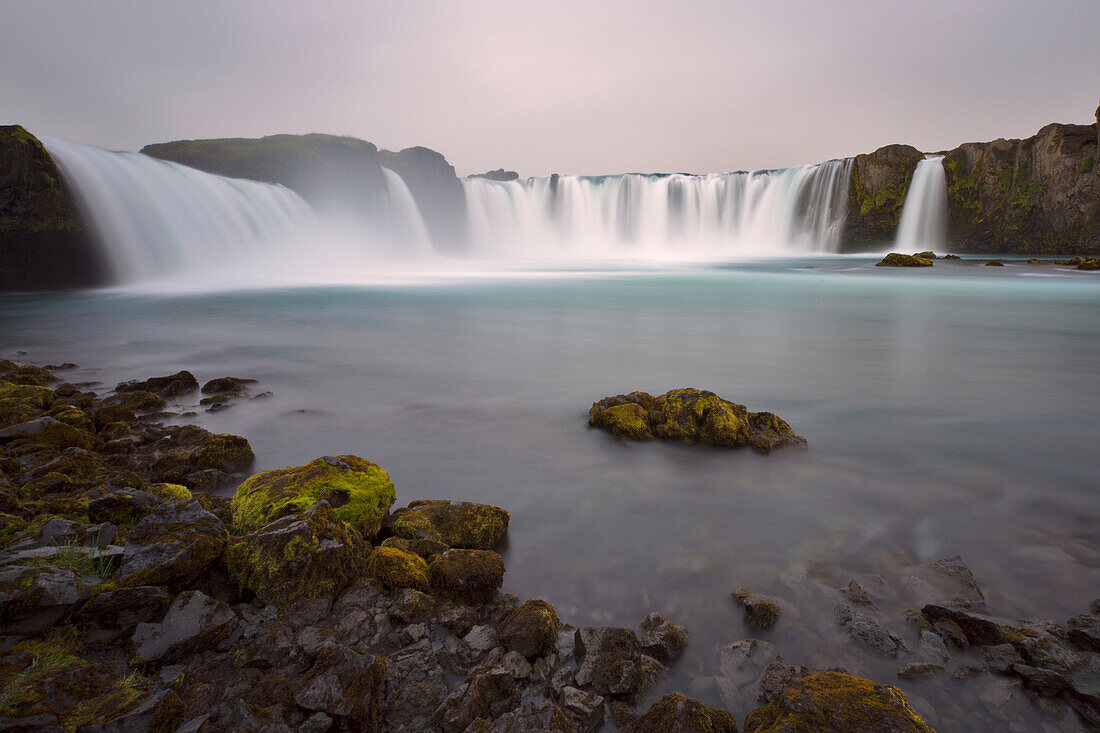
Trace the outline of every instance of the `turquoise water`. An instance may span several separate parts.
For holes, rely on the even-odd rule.
[[[692,629],[692,647],[665,684],[721,704],[710,677],[717,672],[719,645],[750,636],[728,594],[742,584],[785,601],[790,611],[768,638],[790,662],[847,667],[894,684],[900,664],[847,642],[831,617],[839,588],[853,578],[880,575],[886,586],[897,586],[906,567],[959,553],[973,570],[996,614],[1066,620],[1100,594],[1100,275],[1010,262],[1004,269],[941,261],[930,271],[876,270],[871,259],[846,257],[659,271],[556,273],[410,285],[162,295],[109,291],[0,298],[0,357],[46,362],[76,361],[82,366],[65,377],[105,384],[189,368],[202,380],[225,375],[256,377],[274,396],[194,418],[212,430],[245,434],[257,453],[257,469],[296,464],[333,452],[360,454],[388,468],[398,487],[398,505],[417,498],[467,499],[500,505],[512,511],[505,590],[552,601],[569,623],[633,625],[655,610]],[[627,444],[586,428],[587,408],[602,396],[640,389],[656,394],[679,386],[702,386],[755,410],[776,411],[809,441],[809,450],[764,456],[660,444]],[[997,713],[960,707],[936,685],[983,685],[980,681],[901,684],[936,710],[940,730],[967,730]],[[881,620],[909,642],[902,602],[883,598]],[[1020,702],[1011,715],[1032,716],[1030,703]],[[197,392],[177,409],[197,408]]]

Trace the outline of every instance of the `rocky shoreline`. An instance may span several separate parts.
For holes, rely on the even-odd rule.
[[[654,613],[635,627],[570,627],[544,599],[521,600],[502,592],[506,568],[499,553],[511,516],[498,507],[441,499],[417,500],[391,512],[399,493],[384,468],[356,456],[325,456],[300,466],[247,475],[254,456],[246,438],[165,424],[170,401],[199,391],[199,381],[189,372],[120,384],[104,394],[60,379],[66,369],[0,364],[0,730],[171,731],[593,731],[602,728],[642,731],[931,730],[926,707],[894,688],[843,671],[791,665],[764,639],[743,639],[721,648],[721,673],[713,679],[730,707],[747,713],[740,728],[734,715],[676,692],[652,702],[651,695],[691,641],[689,631]],[[928,601],[913,609],[899,634],[878,609],[881,589],[850,582],[835,610],[837,626],[857,644],[897,660],[901,679],[989,674],[1033,699],[1055,727],[1077,715],[1085,726],[1100,727],[1100,603],[1064,625],[1038,621],[1011,622],[991,615],[971,571],[956,557],[916,570],[903,583]],[[785,601],[740,588],[733,596],[750,628],[765,635],[792,611]],[[224,376],[202,386],[209,410],[250,396],[251,381]],[[718,397],[696,390],[678,390],[679,405]],[[640,404],[623,395],[601,409]],[[222,486],[235,487],[233,499],[212,492]]]

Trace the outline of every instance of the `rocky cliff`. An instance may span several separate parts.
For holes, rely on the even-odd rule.
[[[925,155],[912,146],[895,144],[880,148],[872,153],[859,155],[853,161],[849,194],[847,227],[841,242],[846,246],[856,250],[864,245],[876,245],[892,240],[897,229],[907,192],[917,164]]]
[[[31,290],[55,287],[80,287],[98,283],[104,275],[58,170],[40,141],[20,126],[0,126],[0,290]]]
[[[428,148],[417,146],[395,152],[384,150],[379,152],[380,164],[399,174],[416,200],[433,241],[437,248],[455,250],[465,245],[466,219],[466,205],[464,189],[453,168],[440,153]]]

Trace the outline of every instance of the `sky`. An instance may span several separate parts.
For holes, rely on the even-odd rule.
[[[317,132],[353,135],[392,150],[420,144],[442,152],[462,175],[503,167],[527,176],[553,173],[703,172],[782,167],[859,154],[889,143],[908,143],[926,151],[945,150],[963,142],[1029,136],[1049,121],[1091,123],[1100,91],[1100,0],[848,0],[816,1],[618,0],[531,2],[524,0],[361,0],[240,2],[193,0],[183,3],[107,0],[0,2],[0,124],[20,123],[33,132],[119,150],[175,139]]]

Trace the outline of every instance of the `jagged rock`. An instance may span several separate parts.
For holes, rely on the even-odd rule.
[[[322,457],[301,466],[270,470],[253,475],[237,488],[232,501],[233,522],[236,532],[252,532],[282,517],[309,509],[326,500],[341,519],[347,522],[366,538],[375,537],[396,497],[394,485],[387,472],[376,464],[356,456],[343,455]]]
[[[148,514],[164,500],[160,497],[145,491],[128,488],[120,488],[88,502],[87,515],[90,521],[98,523],[103,522],[110,522],[116,525],[126,524],[138,521]]]
[[[936,604],[927,604],[921,610],[922,614],[934,623],[938,620],[944,619],[957,623],[965,635],[969,644],[976,646],[992,645],[1004,643],[1005,638],[1000,625],[996,619],[961,608]]]
[[[22,422],[0,430],[0,444],[21,440],[59,448],[76,447],[87,450],[93,447],[95,440],[91,434],[49,416],[44,416]]]
[[[982,647],[980,649],[980,656],[990,670],[1007,675],[1015,664],[1023,664],[1023,659],[1013,645],[1008,643]]]
[[[575,632],[574,652],[580,662],[574,677],[580,687],[590,687],[602,695],[641,696],[653,683],[664,667],[656,660],[641,653],[640,643],[632,630],[621,627],[583,627]]]
[[[298,729],[298,733],[327,733],[331,728],[333,724],[333,718],[322,712],[317,712],[308,717]]]
[[[444,699],[434,713],[434,720],[445,733],[461,733],[478,718],[493,720],[516,707],[520,701],[521,693],[513,677],[501,667],[484,667],[473,672]]]
[[[738,730],[734,719],[727,711],[709,707],[698,701],[678,694],[672,694],[664,697],[657,701],[640,717],[625,728],[623,733],[737,733]]]
[[[819,731],[823,733],[877,733],[882,730],[897,733],[933,733],[931,729],[909,704],[904,694],[896,688],[878,684],[866,679],[836,672],[824,672],[810,675],[777,695],[768,703],[750,712],[745,719],[744,733],[779,733],[783,731]]]
[[[433,714],[440,702],[438,695],[430,685],[421,681],[402,685],[391,695],[386,704],[385,722],[388,729],[394,733],[420,733],[434,728]]]
[[[642,622],[640,626],[641,632],[639,639],[643,651],[662,662],[667,664],[680,657],[688,643],[689,634],[686,628],[674,624],[666,618],[656,613],[651,613]]]
[[[1069,619],[1067,634],[1068,639],[1083,650],[1100,653],[1100,617],[1093,614],[1083,614]]]
[[[202,393],[207,394],[226,394],[246,392],[249,389],[247,385],[256,383],[257,380],[249,378],[229,377],[222,377],[207,381],[201,388]]]
[[[330,642],[319,650],[314,663],[302,684],[294,694],[294,702],[307,710],[322,712],[348,721],[351,728],[363,730],[375,730],[378,726],[382,710],[384,686],[387,664],[384,658],[358,652],[336,642]]]
[[[463,639],[466,644],[476,652],[483,652],[488,651],[499,646],[499,640],[496,632],[491,626],[483,625],[478,626],[474,626]]]
[[[740,588],[731,595],[731,599],[743,607],[745,624],[750,628],[766,630],[771,628],[777,623],[781,613],[781,607],[772,600],[764,596],[760,596],[755,594],[747,588]]]
[[[470,175],[466,178],[480,178],[495,181],[508,181],[517,180],[520,176],[514,171],[509,171],[499,167],[498,169],[487,171],[483,173]]]
[[[428,594],[409,588],[401,590],[394,594],[392,604],[389,611],[391,617],[404,624],[415,624],[426,620],[432,613],[434,606],[434,601]]]
[[[443,601],[438,608],[437,614],[440,625],[458,637],[464,636],[476,624],[478,619],[476,610],[470,606],[450,601]]]
[[[237,619],[232,610],[225,604],[198,591],[185,591],[175,598],[160,624],[143,623],[138,624],[132,639],[135,655],[146,663],[161,663],[173,661],[199,650],[213,647],[226,636],[229,625]]]
[[[497,553],[490,551],[458,549],[452,549],[436,557],[429,567],[429,580],[433,594],[452,600],[471,604],[486,603],[502,585],[505,569],[503,561]]]
[[[5,631],[12,634],[32,634],[40,632],[62,619],[90,596],[90,584],[72,569],[48,566],[0,566],[0,606],[3,610]]]
[[[554,670],[550,677],[549,684],[549,688],[554,695],[560,697],[565,687],[574,686],[576,683],[574,673],[572,669],[566,666],[561,666]]]
[[[447,501],[413,501],[407,507],[394,511],[385,524],[395,536],[411,541],[423,539],[432,539],[454,548],[486,550],[494,550],[503,542],[510,517],[509,512],[497,507],[469,502]]]
[[[846,674],[845,670],[841,668],[835,668],[827,670],[802,665],[797,667],[789,663],[781,656],[777,655],[774,661],[768,664],[760,678],[758,689],[758,701],[763,704],[768,703],[775,699],[785,690],[797,685],[807,677],[825,672],[836,672]]]
[[[754,639],[747,639],[723,646],[720,656],[720,672],[717,679],[717,684],[723,702],[729,709],[742,710],[750,708],[750,702],[756,698],[756,687],[765,669],[775,658],[775,648],[771,643]]]
[[[184,704],[173,690],[166,688],[159,688],[147,696],[135,707],[126,713],[104,723],[81,727],[82,733],[155,733],[161,731],[177,731],[186,718],[186,710]]]
[[[59,517],[54,517],[48,521],[38,530],[15,536],[7,545],[6,550],[12,552],[74,544],[85,546],[102,547],[108,546],[116,538],[118,529],[115,525],[107,523],[94,525],[89,525]]]
[[[106,591],[97,595],[80,609],[75,618],[78,624],[88,623],[91,627],[87,640],[92,643],[108,643],[133,631],[139,624],[152,621],[160,616],[168,606],[170,598],[164,588],[156,586],[138,586]]]
[[[900,638],[892,633],[872,617],[855,613],[846,605],[838,604],[834,610],[838,622],[852,638],[863,643],[884,654],[891,655],[896,655],[900,649],[905,649],[904,644]]]
[[[1070,702],[1081,717],[1095,727],[1100,727],[1100,656],[1094,655],[1088,655],[1084,663],[1070,674],[1068,678],[1069,689],[1067,695]]]
[[[254,592],[260,600],[278,605],[287,605],[301,598],[334,597],[365,571],[363,542],[359,534],[336,515],[325,500],[305,512],[281,518],[253,532],[232,538],[226,554],[226,565],[235,583]]]
[[[518,652],[514,651],[508,651],[501,659],[500,665],[514,677],[516,680],[529,678],[533,670],[531,663],[527,661],[526,657]]]
[[[946,645],[953,649],[966,651],[970,645],[966,635],[958,624],[948,619],[944,618],[936,621],[931,625],[936,633]]]
[[[120,393],[131,392],[149,392],[165,398],[172,398],[199,389],[199,383],[192,373],[184,369],[175,374],[161,377],[154,377],[144,380],[133,380],[116,385],[115,391]]]
[[[1005,639],[1015,647],[1029,665],[1059,672],[1065,672],[1078,666],[1083,661],[1081,655],[1069,648],[1065,642],[1064,633],[1061,628],[1052,623],[1039,621],[1026,623],[1006,628]]]
[[[219,557],[226,545],[229,533],[217,517],[206,511],[197,500],[161,503],[135,526],[126,545],[118,577],[121,582],[130,586],[186,583],[197,578]]]
[[[602,724],[604,717],[604,707],[605,699],[598,694],[567,686],[562,689],[561,696],[561,703],[563,708],[573,719],[581,731],[594,731]]]
[[[853,579],[848,585],[841,589],[841,593],[845,596],[850,603],[874,608],[875,605],[870,595]]]
[[[1025,684],[1037,694],[1046,697],[1055,697],[1068,687],[1065,677],[1051,670],[1018,663],[1012,665],[1012,671],[1022,677]]]
[[[506,649],[518,652],[530,659],[552,652],[555,648],[558,632],[561,627],[556,611],[552,605],[542,600],[528,600],[506,616],[500,626],[499,632],[500,640]]]
[[[945,662],[949,657],[949,653],[942,637],[934,632],[927,630],[922,630],[919,634],[919,640],[918,653],[939,663]]]
[[[945,669],[943,665],[932,663],[911,663],[906,665],[898,671],[898,677],[907,680],[916,680],[925,679],[942,673]]]

